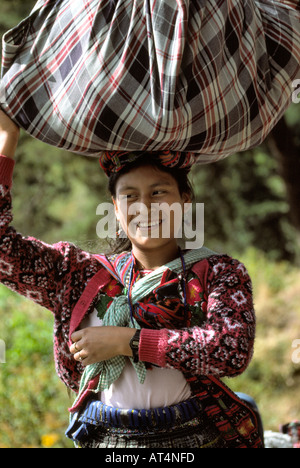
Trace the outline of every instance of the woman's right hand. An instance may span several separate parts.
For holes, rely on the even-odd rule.
[[[8,157],[13,159],[15,154],[18,143],[20,131],[19,127],[0,109],[0,155]]]

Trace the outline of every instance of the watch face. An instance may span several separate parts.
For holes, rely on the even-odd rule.
[[[138,352],[139,346],[139,342],[140,332],[138,331],[132,338],[130,342],[130,346],[132,351],[133,358],[135,363],[139,362]]]
[[[138,350],[139,346],[140,332],[137,332],[132,338],[130,342],[130,347],[134,350]]]

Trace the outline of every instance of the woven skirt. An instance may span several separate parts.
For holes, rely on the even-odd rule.
[[[80,448],[189,448],[224,448],[225,445],[218,431],[205,416],[197,399],[191,399],[173,406],[148,410],[122,410],[105,405],[99,401],[91,401],[81,415],[74,415],[66,434],[70,438],[74,441],[76,446]]]

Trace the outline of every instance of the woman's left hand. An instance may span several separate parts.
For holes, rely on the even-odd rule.
[[[70,348],[70,352],[74,355],[74,359],[80,362],[85,366],[106,360],[119,355],[128,356],[132,356],[132,352],[129,344],[130,340],[134,335],[136,330],[131,328],[109,326],[105,327],[101,326],[102,327],[90,327],[74,332],[71,337],[73,343]]]

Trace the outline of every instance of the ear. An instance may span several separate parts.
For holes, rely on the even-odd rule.
[[[191,196],[187,193],[183,193],[182,197],[183,203],[191,203],[192,201]]]

